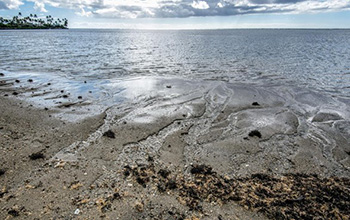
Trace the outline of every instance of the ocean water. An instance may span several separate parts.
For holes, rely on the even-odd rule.
[[[0,31],[0,71],[10,76],[24,75],[35,76],[47,76],[73,84],[83,81],[94,82],[94,85],[108,81],[129,79],[135,77],[179,77],[188,79],[211,80],[218,80],[267,86],[296,86],[305,88],[339,97],[350,97],[350,30],[161,30],[72,30],[27,30]]]

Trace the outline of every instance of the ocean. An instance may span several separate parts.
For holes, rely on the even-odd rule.
[[[12,76],[21,75],[31,75],[53,77],[58,80],[68,80],[72,83],[84,81],[94,81],[95,85],[109,80],[122,80],[137,77],[179,77],[188,79],[215,80],[270,86],[279,85],[297,86],[339,97],[350,97],[350,30],[282,30],[275,29],[245,30],[107,30],[72,29],[68,30],[22,30],[0,31],[0,71]]]

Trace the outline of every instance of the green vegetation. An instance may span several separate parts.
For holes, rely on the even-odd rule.
[[[18,16],[14,16],[12,19],[8,19],[1,17],[0,18],[0,29],[67,29],[68,25],[68,21],[66,18],[62,19],[58,18],[59,19],[55,19],[50,15],[43,19],[42,18],[38,18],[36,14],[30,14],[29,16],[23,17],[21,12],[19,12]]]

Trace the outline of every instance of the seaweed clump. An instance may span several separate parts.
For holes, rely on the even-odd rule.
[[[39,152],[38,153],[34,153],[30,155],[29,156],[30,159],[33,160],[44,159],[45,157],[43,153]]]
[[[263,137],[262,136],[261,134],[258,130],[254,130],[252,131],[248,134],[250,137],[254,137],[255,136],[259,138]]]
[[[174,174],[162,168],[157,172],[153,164],[131,168],[127,166],[124,169],[124,173],[132,176],[143,188],[150,184],[156,184],[157,188],[160,193],[171,191],[178,194],[178,201],[193,210],[203,212],[203,202],[214,202],[221,204],[234,201],[247,209],[265,214],[268,218],[275,219],[350,219],[350,192],[348,188],[350,184],[350,179],[334,177],[326,178],[320,178],[316,175],[296,174],[287,174],[277,178],[268,174],[260,173],[254,174],[246,178],[231,178],[220,175],[213,171],[211,167],[206,165],[193,165],[188,175]]]
[[[115,139],[115,133],[113,131],[109,130],[105,132],[104,132],[103,136],[110,138]]]

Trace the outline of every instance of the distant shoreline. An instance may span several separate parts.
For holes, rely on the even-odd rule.
[[[68,25],[68,21],[66,18],[60,19],[61,18],[56,19],[49,15],[44,18],[40,18],[35,14],[31,14],[28,16],[22,16],[22,12],[18,12],[18,16],[15,16],[11,19],[0,17],[0,30],[26,29],[67,29]]]
[[[70,29],[68,28],[24,28],[18,27],[20,28],[0,28],[0,30],[40,30],[55,29],[60,29],[64,30],[65,29]]]

